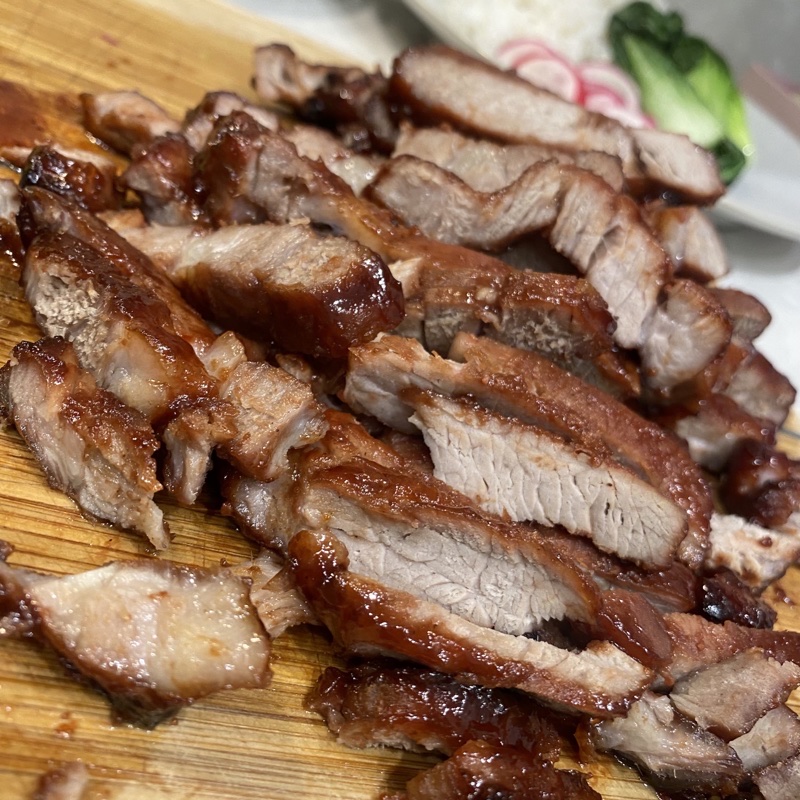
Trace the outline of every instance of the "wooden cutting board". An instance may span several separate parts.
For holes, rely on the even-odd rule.
[[[338,745],[317,716],[303,710],[303,699],[324,667],[338,662],[324,633],[303,628],[281,637],[274,646],[274,680],[267,690],[221,693],[183,711],[175,722],[150,732],[110,724],[108,705],[97,694],[69,679],[56,659],[30,642],[0,640],[0,799],[29,797],[41,773],[72,759],[83,761],[91,771],[90,798],[258,798],[264,800],[335,798],[365,800],[402,787],[416,771],[435,762],[432,757],[388,751],[353,752]],[[348,59],[266,22],[208,0],[137,3],[132,0],[0,1],[0,78],[43,89],[74,92],[136,87],[179,115],[210,89],[228,89],[249,95],[252,44],[285,40],[307,58],[344,62]],[[15,431],[0,432],[0,537],[15,545],[12,564],[57,573],[71,573],[145,553],[141,540],[84,520],[70,501],[49,488]],[[167,555],[175,561],[208,566],[250,558],[254,552],[228,521],[210,510],[187,510],[163,503],[175,540]],[[19,340],[39,338],[11,265],[0,264],[0,364]],[[609,800],[655,797],[632,773],[607,759],[582,766],[594,774],[593,785]],[[800,630],[800,613],[790,598],[800,599],[800,573],[791,572],[772,593],[783,626]],[[789,434],[783,440],[785,447],[800,456],[800,440]]]

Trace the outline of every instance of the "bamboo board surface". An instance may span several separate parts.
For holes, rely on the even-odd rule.
[[[90,798],[259,798],[263,800],[334,798],[365,800],[402,787],[416,771],[434,762],[432,758],[389,751],[352,751],[338,745],[317,716],[304,710],[301,702],[323,668],[337,661],[325,636],[318,631],[302,629],[286,634],[275,643],[273,684],[267,690],[221,693],[182,711],[175,722],[149,732],[110,723],[108,706],[99,695],[69,679],[54,657],[28,642],[0,641],[0,800],[29,797],[44,770],[78,759],[90,767]],[[251,49],[256,42],[287,41],[304,57],[342,61],[347,59],[261,20],[207,0],[138,3],[133,0],[60,0],[56,2],[0,0],[0,78],[42,89],[73,92],[136,87],[179,115],[210,89],[228,89],[250,95]],[[15,546],[10,563],[63,575],[144,554],[143,541],[84,520],[69,500],[50,489],[15,431],[1,431],[0,438],[0,536]],[[208,566],[250,558],[254,552],[228,521],[210,510],[187,510],[163,503],[175,539],[166,556],[178,562]],[[21,294],[13,267],[0,263],[0,363],[4,363],[14,343],[39,336]],[[591,783],[609,800],[656,797],[631,773],[608,759],[585,765],[594,775]],[[800,630],[800,613],[790,598],[800,601],[800,573],[792,571],[774,591],[782,626]],[[800,440],[791,435],[782,439],[787,450],[800,454]],[[796,418],[790,427],[800,433]]]

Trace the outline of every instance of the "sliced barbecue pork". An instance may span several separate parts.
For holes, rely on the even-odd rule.
[[[597,603],[596,592],[586,578],[555,556],[537,533],[481,514],[468,498],[418,470],[389,447],[371,437],[347,415],[328,413],[330,429],[318,447],[300,454],[294,459],[292,476],[267,484],[241,479],[231,479],[225,492],[232,514],[248,535],[283,552],[292,533],[305,528],[328,529],[347,546],[354,570],[383,583],[440,604],[475,623],[518,635],[537,629],[546,620],[572,619],[591,620]]]
[[[722,740],[677,713],[669,698],[648,692],[633,705],[625,717],[602,721],[590,726],[591,743],[601,752],[612,752],[635,765],[654,786],[669,790],[730,794],[734,793],[745,776],[743,767],[734,750]]]
[[[379,257],[364,247],[341,236],[324,236],[301,224],[229,226],[215,231],[187,228],[134,228],[121,231],[124,236],[158,264],[195,307],[221,325],[259,340],[272,340],[288,351],[326,357],[344,357],[349,347],[372,339],[378,332],[394,328],[403,319],[404,305],[402,289]]]
[[[686,516],[680,515],[655,561],[647,562],[654,544],[640,540],[635,558],[654,567],[666,565],[678,545],[681,559],[695,568],[701,564],[705,550],[711,507],[710,492],[699,471],[677,441],[618,402],[553,365],[546,359],[486,340],[460,334],[451,353],[460,363],[428,354],[413,340],[384,336],[374,342],[352,350],[344,398],[353,408],[369,413],[397,430],[413,431],[409,405],[402,400],[402,391],[410,387],[432,390],[455,397],[470,395],[472,399],[491,411],[537,425],[564,438],[578,447],[595,442],[622,465],[631,466]],[[628,559],[635,551],[636,545],[623,542]],[[629,495],[620,487],[620,503]],[[591,493],[583,501],[590,506]],[[508,488],[510,498],[515,489]],[[635,493],[629,480],[631,495]]]
[[[664,625],[672,641],[672,659],[664,674],[672,681],[681,679],[697,671],[725,661],[738,654],[757,648],[780,663],[790,662],[800,666],[800,634],[794,632],[744,627],[731,622],[720,624],[711,622],[696,614],[671,613],[664,616]]]
[[[73,576],[34,576],[0,562],[0,584],[5,592],[10,587],[36,620],[35,635],[108,695],[119,715],[150,727],[171,716],[183,706],[219,689],[264,687],[270,679],[268,639],[249,600],[247,584],[224,569],[206,570],[176,565],[167,561],[144,560],[112,564]]]
[[[475,740],[465,744],[443,762],[417,775],[408,782],[403,793],[386,800],[458,800],[482,797],[490,798],[501,797],[508,800],[600,800],[601,796],[590,787],[581,773],[558,770],[529,753],[501,745],[490,744],[483,740]]]
[[[154,101],[135,91],[110,91],[103,93],[81,95],[84,114],[84,124],[91,133],[112,147],[125,154],[130,156],[135,147],[146,145],[157,137],[169,133],[177,133],[181,125]]]
[[[616,192],[623,191],[624,179],[619,160],[609,154],[596,151],[582,151],[572,152],[535,144],[501,144],[488,140],[468,137],[448,128],[416,128],[404,122],[392,156],[408,155],[431,162],[453,174],[479,192],[495,192],[513,183],[533,164],[548,161],[575,165],[600,177]]]
[[[767,712],[785,703],[789,695],[800,683],[800,666],[788,661],[782,664],[764,654],[761,650],[755,649],[738,654],[729,659],[701,670],[678,681],[671,691],[669,696],[676,708],[703,728],[728,741],[743,735]]]
[[[472,330],[486,322],[497,325],[503,338],[533,346],[541,339],[543,349],[561,363],[579,365],[582,371],[595,374],[602,385],[617,386],[622,394],[636,393],[630,368],[614,349],[609,327],[614,325],[602,300],[586,283],[576,278],[522,273],[497,260],[471,250],[435,242],[400,224],[391,214],[354,195],[350,189],[320,162],[303,159],[291,143],[262,127],[246,114],[235,112],[218,124],[203,155],[203,181],[208,191],[205,211],[220,224],[261,221],[265,215],[277,223],[302,219],[333,228],[374,251],[389,265],[402,265],[408,297],[422,304],[421,315],[434,324],[436,315],[458,318],[450,328],[450,337],[465,324]],[[441,297],[455,291],[459,295],[455,307]],[[407,307],[409,318],[417,312]]]
[[[148,222],[163,225],[190,225],[202,220],[200,197],[201,188],[194,177],[194,151],[186,139],[178,133],[170,133],[156,138],[145,147],[137,147],[133,152],[131,161],[120,179],[125,187],[137,193],[140,199],[142,210]]]
[[[71,197],[87,210],[94,212],[120,209],[124,196],[117,184],[117,165],[112,159],[92,156],[89,152],[58,149],[47,146],[38,146],[32,150],[24,166],[20,180],[20,187],[35,186]]]
[[[153,456],[160,443],[144,417],[121,403],[114,395],[98,387],[91,375],[80,369],[73,347],[63,339],[43,339],[36,343],[23,342],[13,349],[11,359],[0,371],[0,412],[13,423],[41,466],[51,486],[69,495],[87,516],[143,534],[157,550],[168,546],[169,536],[161,511],[153,500],[154,493],[161,489]]]
[[[544,230],[555,249],[569,258],[604,298],[617,322],[615,335],[621,346],[640,347],[660,292],[669,275],[667,255],[641,220],[636,205],[627,197],[615,193],[602,179],[570,165],[547,162],[533,164],[513,183],[496,192],[477,192],[455,175],[427,161],[406,155],[388,160],[366,192],[369,196],[398,214],[405,224],[419,227],[426,235],[444,242],[485,250],[499,250],[525,235]]]
[[[378,662],[365,662],[345,671],[330,667],[321,675],[307,703],[308,707],[321,715],[340,743],[353,747],[389,746],[413,750],[424,749],[449,755],[468,741],[479,738],[490,743],[509,746],[538,755],[542,761],[556,762],[561,754],[561,736],[552,714],[525,695],[502,689],[463,684],[446,675],[417,667]]]
[[[256,49],[254,56],[254,86],[260,98],[270,104],[278,103],[290,106],[299,117],[313,123],[335,128],[349,146],[360,150],[376,148],[381,151],[390,152],[396,137],[396,127],[389,107],[385,99],[387,81],[380,72],[368,73],[357,67],[342,67],[308,64],[299,59],[288,46],[280,44],[270,44]]]
[[[469,683],[477,683],[489,687],[514,688],[533,694],[548,704],[570,711],[582,711],[603,717],[623,712],[651,680],[649,671],[608,643],[592,643],[582,652],[567,651],[530,638],[511,635],[477,625],[451,613],[438,605],[349,571],[346,547],[331,534],[303,532],[294,536],[289,545],[289,553],[299,588],[340,645],[357,654],[392,654],[415,661]]]
[[[563,100],[515,75],[441,45],[409,48],[396,59],[388,90],[389,99],[419,124],[449,123],[470,133],[508,142],[536,142],[572,150],[598,150],[619,157],[626,177],[633,188],[658,193],[665,190],[696,202],[711,203],[725,191],[712,157],[685,137],[653,130],[630,129],[611,119]]]
[[[758,299],[747,293],[736,289],[717,287],[711,287],[710,291],[723,306],[731,319],[734,327],[733,332],[735,337],[741,340],[752,342],[767,328],[771,321],[771,316],[768,310]]]
[[[400,396],[415,410],[409,421],[419,427],[431,452],[436,477],[475,500],[483,509],[518,521],[529,520],[550,526],[562,525],[567,531],[589,536],[599,549],[650,567],[665,567],[670,563],[684,530],[685,516],[679,508],[645,480],[619,464],[604,447],[596,446],[586,436],[573,443],[550,429],[492,412],[464,398],[453,398],[430,392],[407,390]]]
[[[729,268],[727,254],[715,226],[704,212],[696,206],[671,206],[657,201],[642,206],[643,216],[671,258],[676,273],[704,283],[718,279],[727,274]]]
[[[709,569],[728,568],[755,591],[762,591],[766,586],[784,575],[787,569],[800,559],[800,511],[795,511],[783,524],[768,528],[749,522],[737,515],[714,513],[711,519],[710,545],[705,564]]]
[[[756,773],[754,780],[764,799],[765,800],[795,800],[800,792],[800,755],[793,755],[785,760],[770,766],[761,771]]]
[[[747,772],[753,772],[783,761],[800,753],[800,718],[785,705],[779,705],[762,716],[748,732],[730,742],[730,746],[735,750]]]
[[[27,249],[22,281],[38,323],[48,335],[65,336],[73,343],[80,365],[91,372],[98,384],[144,415],[161,435],[168,453],[163,482],[167,489],[183,502],[192,503],[203,485],[213,447],[232,438],[232,407],[219,398],[215,384],[187,340],[177,333],[169,303],[149,287],[155,284],[138,266],[144,255],[136,261],[126,259],[124,253],[99,250],[67,233],[52,233],[45,222]],[[30,199],[34,208],[38,203],[38,195]],[[136,272],[137,278],[131,281],[131,272]]]

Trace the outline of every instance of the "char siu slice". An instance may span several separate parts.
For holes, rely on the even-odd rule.
[[[83,207],[92,212],[120,209],[125,196],[117,184],[117,165],[110,159],[93,156],[90,152],[59,149],[47,146],[38,146],[32,150],[24,166],[20,180],[20,187],[34,186],[70,197]]]
[[[468,496],[489,512],[518,521],[528,520],[551,526],[560,525],[570,532],[588,536],[599,549],[650,568],[668,566],[685,531],[685,517],[681,509],[633,471],[618,463],[605,447],[597,446],[586,437],[573,442],[547,428],[491,412],[469,400],[409,389],[400,396],[414,409],[410,421],[421,429],[435,465],[434,476]]]
[[[609,154],[597,151],[567,151],[536,144],[500,144],[489,140],[470,138],[448,128],[416,128],[404,122],[392,156],[408,155],[431,162],[453,174],[478,192],[495,192],[515,182],[533,164],[549,161],[565,164],[572,164],[601,178],[616,192],[623,191],[624,179],[619,160]]]
[[[386,211],[354,195],[347,186],[320,162],[301,158],[291,143],[261,127],[245,114],[235,112],[218,125],[203,155],[203,181],[209,191],[205,211],[220,224],[263,220],[266,213],[272,221],[285,222],[301,219],[330,227],[376,252],[388,264],[403,264],[407,279],[403,281],[425,306],[425,293],[444,287],[463,291],[480,275],[473,291],[460,298],[468,326],[495,318],[497,311],[512,317],[507,335],[531,345],[543,336],[548,353],[565,362],[578,361],[597,373],[605,384],[619,385],[621,393],[631,394],[634,389],[629,367],[614,349],[608,326],[613,323],[601,300],[583,280],[562,276],[525,275],[501,262],[471,250],[435,242],[402,225]]]
[[[736,289],[717,287],[711,287],[710,291],[723,306],[731,319],[733,324],[733,334],[739,340],[752,342],[767,328],[771,321],[771,316],[768,310],[758,299],[747,293]]]
[[[555,249],[567,257],[601,294],[617,322],[616,337],[621,347],[636,347],[642,344],[646,327],[669,273],[668,257],[641,219],[637,208],[631,199],[615,193],[603,180],[573,166],[549,162],[533,164],[513,184],[493,193],[476,192],[459,178],[432,163],[410,156],[397,156],[386,163],[367,191],[368,196],[398,214],[405,224],[419,227],[425,235],[442,241],[483,250],[499,250],[523,236],[544,230]]]
[[[270,681],[269,642],[248,597],[248,585],[225,569],[204,570],[151,559],[112,564],[76,575],[62,577],[34,576],[0,562],[0,584],[7,593],[9,586],[22,605],[34,616],[35,635],[108,695],[118,714],[150,728],[203,696],[222,689],[263,687]]]
[[[350,346],[368,341],[381,331],[393,329],[403,319],[404,303],[401,287],[380,258],[366,248],[341,236],[324,236],[303,224],[228,226],[215,231],[187,228],[134,228],[121,231],[128,241],[152,258],[194,306],[222,326],[258,340],[275,341],[280,348],[316,356],[342,358]]]
[[[794,755],[757,773],[754,777],[754,781],[765,800],[795,800],[800,794],[800,755]]]
[[[169,133],[177,133],[180,129],[180,123],[173,118],[157,103],[135,91],[110,91],[103,93],[81,95],[84,115],[84,124],[89,132],[120,152],[130,155],[137,146],[145,146],[157,137]]]
[[[700,565],[705,550],[711,507],[710,492],[699,471],[677,441],[618,402],[553,365],[546,359],[486,340],[460,334],[451,353],[460,363],[430,355],[412,340],[384,336],[374,342],[352,350],[344,398],[353,408],[372,414],[391,427],[405,431],[413,431],[408,404],[401,399],[402,390],[411,387],[433,390],[454,397],[469,395],[488,410],[554,431],[578,447],[594,442],[610,453],[621,466],[632,468],[685,514],[672,529],[667,550],[679,546],[680,559],[694,568]],[[652,545],[642,542],[636,560],[646,562]],[[666,564],[663,551],[658,561],[649,563],[650,568]]]
[[[655,201],[642,206],[643,216],[671,258],[675,273],[705,283],[719,279],[730,271],[726,251],[715,226],[704,212],[696,206],[671,206],[659,201]]]
[[[744,734],[767,712],[785,703],[789,695],[800,683],[800,666],[788,661],[782,664],[764,654],[761,650],[756,649],[737,654],[729,659],[701,670],[681,679],[671,690],[670,697],[676,708],[703,728],[728,741]]]
[[[737,753],[746,771],[751,773],[790,758],[800,753],[800,718],[785,705],[780,705],[762,716],[748,732],[731,741],[730,745]]]
[[[338,643],[351,652],[364,655],[391,654],[417,662],[450,675],[463,682],[501,688],[515,688],[534,695],[546,703],[567,711],[581,711],[602,717],[622,713],[645,688],[651,677],[649,671],[607,642],[593,642],[582,652],[565,651],[535,639],[510,635],[469,622],[438,605],[349,571],[346,547],[331,534],[302,532],[294,536],[289,545],[289,554],[298,585],[320,619],[330,629]]]
[[[88,212],[67,198],[33,187],[23,190],[23,202],[19,223],[23,238],[27,245],[38,233],[69,234],[93,249],[108,263],[108,269],[133,284],[160,298],[167,307],[175,332],[188,342],[200,357],[217,338],[207,324],[182,298],[174,284],[144,255],[98,217]]]
[[[384,800],[461,800],[465,798],[502,798],[510,800],[601,800],[601,796],[590,787],[584,776],[577,772],[559,770],[529,753],[502,745],[490,744],[483,740],[467,742],[443,762],[417,775],[408,782],[404,793]]]
[[[167,303],[152,291],[133,283],[115,261],[67,233],[50,233],[45,230],[34,239],[27,250],[22,279],[26,294],[40,326],[48,335],[63,336],[73,343],[80,365],[91,373],[99,385],[115,394],[123,403],[141,412],[160,434],[168,454],[162,483],[182,502],[193,503],[204,482],[212,449],[232,436],[233,411],[230,404],[218,398],[216,386],[188,342],[176,333]]]
[[[768,528],[749,522],[738,516],[730,514],[713,513],[711,520],[710,547],[706,557],[706,567],[711,570],[725,568],[730,570],[755,591],[760,592],[769,584],[783,576],[788,568],[800,559],[800,510],[790,515],[784,524]]]
[[[664,673],[671,681],[679,680],[697,671],[725,661],[740,653],[757,648],[780,663],[789,662],[800,665],[800,634],[793,632],[744,627],[731,622],[720,624],[713,623],[696,614],[672,613],[664,615],[664,625],[672,641],[672,659]]]
[[[610,119],[568,102],[510,73],[441,45],[409,48],[396,59],[389,83],[389,98],[419,124],[450,123],[467,132],[506,142],[536,142],[572,150],[598,150],[619,157],[631,188],[670,192],[694,202],[711,203],[725,191],[712,157],[683,136],[644,129],[630,129]]]
[[[385,99],[387,81],[380,72],[368,73],[357,67],[342,67],[308,64],[299,59],[289,47],[280,43],[256,48],[254,56],[254,86],[260,98],[270,104],[278,103],[288,105],[299,117],[315,124],[335,128],[349,146],[358,150],[375,149],[384,152],[390,152],[397,134],[390,108]]]
[[[249,596],[261,623],[271,639],[275,639],[291,627],[304,624],[320,624],[305,599],[297,588],[290,567],[277,554],[264,549],[253,561],[240,564],[233,568],[234,573],[250,583]]]
[[[590,739],[595,748],[602,752],[612,752],[635,765],[654,786],[669,790],[733,794],[746,774],[736,752],[722,740],[678,714],[668,697],[647,692],[631,708],[625,717],[601,721],[590,726]]]
[[[449,755],[471,740],[479,738],[493,744],[504,745],[537,755],[541,760],[554,763],[560,757],[562,744],[559,724],[549,710],[537,705],[529,696],[502,689],[463,684],[446,675],[417,667],[377,662],[365,662],[345,671],[330,667],[321,675],[306,705],[322,717],[339,742],[351,747],[387,746],[415,750],[437,751]]]
[[[114,395],[98,387],[91,375],[79,368],[73,347],[62,339],[43,339],[36,343],[23,342],[13,349],[11,359],[0,371],[0,412],[13,423],[41,466],[51,486],[69,495],[87,516],[143,534],[157,550],[168,546],[169,537],[162,513],[153,500],[154,493],[161,489],[153,456],[160,443],[143,416],[122,404]]]
[[[284,552],[290,535],[303,528],[328,529],[347,546],[354,569],[384,584],[440,604],[477,624],[520,635],[539,628],[544,621],[568,618],[590,621],[596,608],[597,594],[587,579],[552,553],[538,533],[482,514],[468,498],[420,471],[390,448],[370,436],[347,415],[328,413],[330,429],[318,447],[300,454],[294,460],[292,476],[265,485],[240,479],[231,481],[225,492],[234,518],[250,536]]]

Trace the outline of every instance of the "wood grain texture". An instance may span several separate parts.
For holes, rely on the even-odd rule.
[[[176,721],[151,732],[110,724],[108,705],[99,695],[69,679],[56,659],[28,642],[0,641],[0,799],[29,797],[41,773],[63,762],[78,759],[89,765],[91,798],[254,798],[274,800],[309,798],[367,799],[400,787],[419,769],[432,763],[432,758],[388,751],[355,752],[338,746],[317,717],[303,710],[303,699],[323,667],[337,661],[328,640],[321,632],[302,629],[283,636],[275,643],[274,680],[267,690],[220,693],[182,712]],[[342,61],[346,59],[272,25],[207,0],[136,3],[132,1],[64,0],[49,2],[0,0],[0,77],[40,89],[74,92],[136,87],[178,114],[198,100],[207,89],[229,89],[250,95],[251,45],[272,40],[289,41],[304,57]],[[143,541],[84,520],[69,500],[50,489],[15,431],[0,431],[0,537],[15,545],[11,563],[63,575],[145,553]],[[253,552],[228,521],[211,510],[180,508],[165,500],[165,513],[176,539],[166,555],[175,561],[207,566],[249,558]],[[0,364],[19,340],[39,338],[11,263],[0,263]],[[655,798],[633,773],[606,759],[584,766],[594,774],[593,785],[609,800]],[[794,570],[774,592],[782,626],[800,629],[800,614],[789,598],[800,600],[800,575]],[[788,435],[782,440],[787,449],[800,456],[800,439]]]

